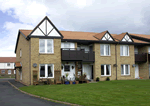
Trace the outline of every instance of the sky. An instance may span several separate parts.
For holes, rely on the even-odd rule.
[[[49,18],[57,28],[58,30],[71,31],[95,32],[99,33],[107,30],[112,34],[119,34],[124,32],[150,35],[150,10],[149,6],[150,4],[150,0],[0,0],[0,57],[15,57],[16,55],[14,52],[19,28],[20,29],[32,29],[46,16],[50,17]]]

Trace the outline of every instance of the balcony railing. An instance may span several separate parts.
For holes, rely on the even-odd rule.
[[[95,59],[95,52],[93,51],[86,51],[83,49],[78,50],[75,48],[64,48],[62,49],[61,50],[61,59],[64,61],[87,61],[92,62],[93,61],[94,63]]]
[[[139,63],[143,62],[147,62],[147,53],[136,53],[135,51],[135,62],[141,62]]]

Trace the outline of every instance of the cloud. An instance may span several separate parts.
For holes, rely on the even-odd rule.
[[[150,1],[145,1],[137,0],[135,3],[135,0],[117,0],[119,1],[111,0],[15,0],[15,2],[12,0],[0,0],[0,11],[1,11],[6,14],[15,19],[18,19],[18,23],[9,22],[5,22],[3,29],[4,29],[3,32],[0,32],[0,35],[6,35],[1,38],[0,39],[2,42],[0,45],[3,49],[2,48],[0,52],[7,50],[8,47],[10,51],[11,49],[15,45],[16,41],[16,37],[18,32],[18,29],[31,29],[35,27],[40,21],[42,19],[47,15],[54,24],[59,30],[79,31],[96,32],[101,32],[107,30],[111,33],[118,34],[122,33],[123,32],[135,33],[144,34],[150,34],[150,29],[149,31],[150,25],[150,9],[149,7]]]

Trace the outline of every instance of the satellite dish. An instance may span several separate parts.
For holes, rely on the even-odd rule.
[[[35,62],[33,65],[34,68],[38,66],[37,65]]]

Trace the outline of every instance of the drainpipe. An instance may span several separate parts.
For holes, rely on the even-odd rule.
[[[117,46],[116,48],[117,44],[115,44],[115,51],[116,63],[116,81],[117,79]]]

